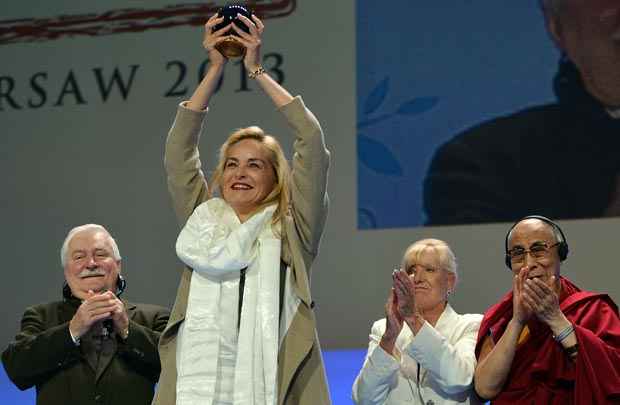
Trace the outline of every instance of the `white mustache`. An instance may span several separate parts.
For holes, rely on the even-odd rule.
[[[94,277],[101,276],[105,276],[106,274],[104,270],[100,268],[95,268],[93,269],[84,269],[78,276],[78,277],[83,278]]]

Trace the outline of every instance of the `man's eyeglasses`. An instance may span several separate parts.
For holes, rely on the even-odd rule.
[[[524,263],[526,255],[528,252],[533,258],[538,259],[545,258],[548,254],[550,249],[560,244],[560,242],[557,242],[549,246],[544,242],[538,242],[531,245],[529,249],[525,249],[521,247],[516,247],[508,251],[508,255],[512,263]]]

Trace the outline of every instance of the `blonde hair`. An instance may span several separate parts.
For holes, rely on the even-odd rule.
[[[222,179],[225,165],[230,147],[244,140],[249,139],[257,141],[267,150],[269,162],[274,170],[276,184],[272,190],[254,211],[257,212],[269,205],[277,202],[277,208],[273,216],[273,225],[281,221],[288,211],[290,187],[289,186],[290,168],[280,144],[275,137],[267,134],[258,126],[249,126],[251,127],[241,128],[232,133],[220,148],[219,155],[219,161],[211,179],[209,190],[209,198],[213,196],[213,190],[218,189],[221,194]]]
[[[405,269],[407,265],[407,258],[411,256],[414,262],[418,262],[423,254],[430,251],[436,254],[438,265],[442,269],[455,275],[455,287],[458,282],[457,262],[453,252],[447,243],[441,240],[429,238],[417,241],[410,245],[405,251],[402,258],[401,268]]]

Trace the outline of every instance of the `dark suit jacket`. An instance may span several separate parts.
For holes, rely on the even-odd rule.
[[[79,405],[96,404],[133,405],[150,404],[160,371],[160,362],[157,349],[158,339],[168,320],[169,312],[166,308],[150,305],[125,303],[130,321],[128,339],[124,341],[117,339],[115,352],[108,356],[102,356],[98,370],[94,369],[80,348],[74,344],[69,333],[68,324],[80,304],[78,299],[61,301],[37,305],[26,309],[21,322],[21,329],[14,342],[10,343],[2,355],[3,364],[10,379],[22,390],[37,386],[37,405]]]

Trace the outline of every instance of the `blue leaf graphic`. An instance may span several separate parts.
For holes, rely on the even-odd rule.
[[[389,87],[389,77],[386,77],[374,88],[366,100],[364,104],[364,114],[367,115],[373,113],[381,104],[384,100],[387,94]]]
[[[377,227],[376,215],[369,209],[365,208],[358,208],[358,229],[376,229]]]
[[[357,138],[358,157],[362,163],[372,170],[380,174],[392,176],[401,176],[403,172],[402,168],[395,156],[390,152],[386,146],[379,142],[369,138],[366,136],[359,134]]]
[[[402,104],[397,111],[398,114],[409,115],[418,115],[428,111],[435,107],[439,101],[439,97],[419,97],[408,101]]]

